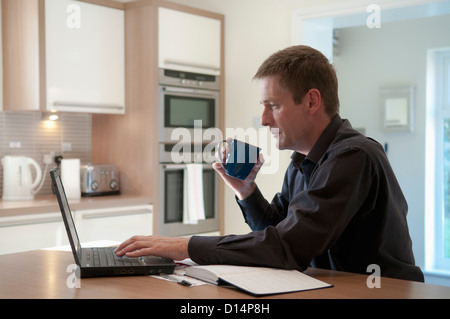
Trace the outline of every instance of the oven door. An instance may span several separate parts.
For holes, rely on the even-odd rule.
[[[184,192],[185,164],[160,164],[160,174],[158,229],[158,234],[168,236],[179,236],[219,231],[218,191],[218,176],[210,164],[203,164],[203,192],[205,215],[205,220],[199,220],[197,224],[183,224]]]
[[[175,130],[180,128],[184,129],[182,133],[189,132],[191,139],[194,139],[194,128],[202,128],[201,139],[204,135],[203,133],[206,129],[218,127],[219,107],[219,92],[217,91],[165,86],[159,86],[159,141],[167,143],[177,142],[179,138],[179,134]]]

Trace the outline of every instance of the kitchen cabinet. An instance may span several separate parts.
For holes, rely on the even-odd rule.
[[[1,112],[3,109],[3,63],[0,63],[0,110]],[[0,3],[0,43],[2,43],[2,31],[1,33],[2,26],[1,19],[2,21],[1,14],[2,10],[1,5],[1,1]],[[3,53],[1,49],[0,52],[0,62],[3,60]]]
[[[75,211],[75,220],[80,238],[85,242],[101,240],[108,240],[121,242],[129,238],[134,235],[151,235],[153,224],[152,205],[145,205],[143,206],[123,207],[102,209]]]
[[[69,112],[101,113],[122,114],[125,110],[125,64],[124,15],[123,4],[107,0],[102,0],[102,6],[84,1],[60,0],[2,0],[3,68],[4,110],[13,111],[29,110],[42,111],[55,110]]]
[[[68,0],[45,0],[45,43],[46,65],[46,109],[50,110],[101,113],[124,113],[125,88],[124,27],[124,11],[119,9],[111,8],[84,2]]]
[[[116,241],[120,242],[134,235],[152,235],[153,209],[151,205],[138,205],[136,206],[125,206],[110,208],[103,208],[87,210],[71,210],[76,226],[81,243],[102,240]],[[67,234],[60,212],[56,212],[0,217],[0,254],[4,254],[69,245]]]
[[[158,12],[158,43],[159,53],[158,64],[160,68],[163,68],[202,73],[216,75],[220,75],[221,57],[221,21],[216,19],[167,8],[159,7]]]
[[[66,232],[60,212],[38,214],[3,217],[0,217],[0,254],[4,254],[52,247],[69,244]]]

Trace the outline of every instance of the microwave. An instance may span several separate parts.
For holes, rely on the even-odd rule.
[[[164,69],[159,69],[159,143],[193,142],[196,138],[200,143],[204,140],[212,139],[211,134],[205,134],[206,130],[219,127],[219,119],[220,85],[218,76],[208,75]]]

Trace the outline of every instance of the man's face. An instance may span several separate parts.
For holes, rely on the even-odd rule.
[[[277,146],[280,150],[287,149],[293,150],[305,154],[308,152],[308,138],[311,126],[307,105],[310,101],[305,97],[300,104],[296,104],[293,100],[292,94],[284,89],[278,87],[278,76],[269,76],[261,80],[261,103],[264,107],[261,119],[261,125],[269,127],[273,136],[277,141]]]

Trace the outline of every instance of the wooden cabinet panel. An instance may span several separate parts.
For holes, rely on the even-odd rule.
[[[41,68],[40,35],[41,30],[39,23],[40,2],[37,0],[3,0],[2,3],[3,71],[4,85],[3,109],[12,111],[25,110],[40,110],[41,95],[40,92]]]

